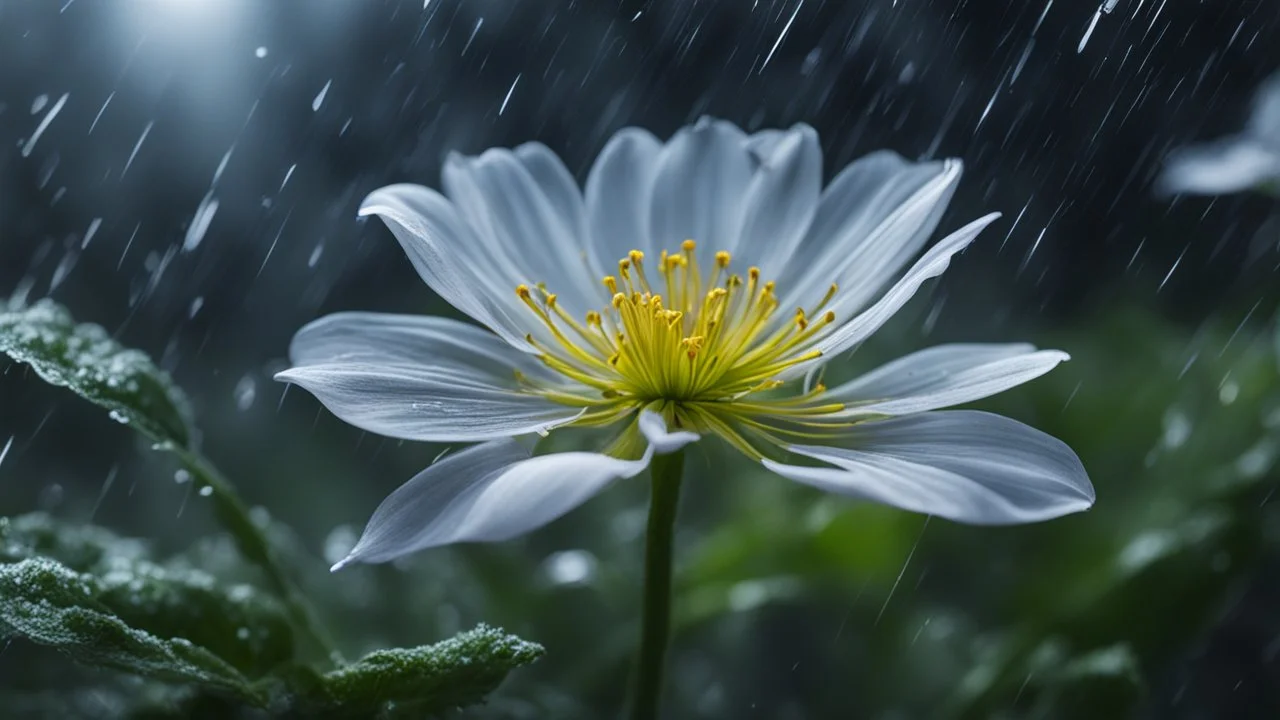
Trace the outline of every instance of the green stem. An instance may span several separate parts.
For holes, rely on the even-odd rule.
[[[263,572],[272,590],[282,602],[294,626],[303,632],[336,664],[340,665],[344,662],[331,637],[319,622],[308,602],[281,565],[263,530],[254,523],[247,507],[236,493],[233,487],[208,460],[196,452],[175,446],[172,448],[191,475],[197,490],[208,487],[215,517],[233,539],[240,553]]]
[[[632,692],[631,720],[654,720],[658,716],[664,672],[664,663],[670,632],[670,612],[672,589],[672,545],[684,460],[683,450],[669,454],[654,456],[650,465],[651,481],[651,497],[646,535],[641,637]]]

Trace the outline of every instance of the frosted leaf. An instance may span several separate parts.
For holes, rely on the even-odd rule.
[[[540,645],[522,640],[495,628],[481,626],[430,646],[375,651],[350,665],[318,677],[316,690],[300,699],[299,708],[306,715],[322,709],[339,709],[348,717],[375,717],[392,706],[411,717],[428,716],[479,701],[502,681],[509,671],[537,660],[545,652]]]
[[[70,389],[86,399],[109,410],[113,419],[132,426],[155,442],[170,442],[182,447],[192,447],[194,431],[188,402],[166,373],[158,369],[145,353],[125,348],[109,336],[102,327],[91,324],[76,324],[66,309],[51,301],[42,300],[28,307],[0,308],[0,351],[18,362],[29,364],[42,379],[52,384]]]

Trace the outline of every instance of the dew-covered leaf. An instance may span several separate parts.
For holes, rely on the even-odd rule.
[[[300,691],[299,708],[307,717],[419,717],[436,715],[478,702],[499,685],[510,671],[533,662],[543,654],[543,648],[497,629],[483,625],[433,645],[407,649],[378,650],[343,668],[297,683],[310,688]]]
[[[86,664],[116,669],[167,682],[189,683],[230,696],[249,704],[262,707],[268,701],[264,692],[254,688],[242,674],[221,658],[184,638],[162,638],[131,626],[111,611],[101,599],[104,594],[103,582],[91,575],[77,572],[50,559],[33,558],[0,566],[0,635],[23,638],[38,644],[53,647]]]
[[[145,353],[125,348],[109,336],[102,327],[92,324],[77,324],[66,309],[47,299],[29,306],[0,308],[0,351],[18,362],[29,364],[41,378],[52,384],[67,388],[109,410],[114,419],[130,425],[157,442],[171,442],[182,447],[190,447],[193,435],[193,425],[188,403],[182,393]]]
[[[294,635],[286,615],[275,599],[247,584],[223,585],[203,570],[150,561],[145,542],[122,538],[98,526],[61,524],[42,512],[11,518],[0,518],[0,563],[47,557],[74,571],[95,577],[95,600],[131,627],[164,638],[181,637],[213,653],[244,673],[256,678],[294,657]]]

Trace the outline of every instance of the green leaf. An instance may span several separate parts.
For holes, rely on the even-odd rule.
[[[190,447],[193,439],[193,423],[187,400],[166,374],[157,368],[147,355],[137,350],[126,349],[110,337],[102,327],[92,324],[76,324],[66,309],[51,301],[42,300],[28,307],[0,307],[0,350],[18,362],[29,364],[42,379],[52,384],[70,389],[86,399],[109,410],[114,419],[132,426],[156,442],[171,442],[181,447]]]
[[[274,598],[247,584],[221,586],[212,575],[197,569],[153,562],[143,541],[122,538],[100,527],[61,524],[41,512],[13,518],[0,518],[0,561],[11,562],[48,557],[72,570],[96,577],[96,601],[131,627],[165,638],[181,637],[214,653],[240,671],[256,678],[294,657],[294,633],[281,605]]]
[[[264,707],[268,699],[262,690],[255,689],[245,677],[221,658],[183,638],[164,639],[131,626],[114,614],[101,599],[105,593],[102,581],[91,575],[77,572],[53,560],[33,558],[0,567],[0,635],[21,637],[35,643],[56,648],[84,663],[121,670],[167,682],[191,683],[227,695],[254,706]]]
[[[433,645],[407,649],[391,649],[372,652],[353,664],[320,676],[296,678],[294,684],[309,687],[300,693],[299,708],[307,717],[419,717],[447,712],[461,706],[477,703],[498,686],[510,671],[533,662],[543,654],[543,647],[482,624],[474,629]]]

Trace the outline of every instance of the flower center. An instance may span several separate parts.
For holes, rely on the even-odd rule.
[[[633,250],[618,262],[618,276],[605,276],[602,282],[612,295],[611,304],[578,320],[559,307],[556,295],[540,285],[534,289],[521,284],[515,292],[551,333],[552,343],[537,342],[530,334],[526,339],[540,351],[542,361],[561,374],[601,392],[594,400],[574,395],[555,399],[590,406],[605,404],[645,405],[674,403],[683,406],[711,403],[742,402],[747,395],[779,387],[778,372],[821,356],[813,341],[836,320],[833,311],[823,311],[838,289],[834,283],[813,309],[796,308],[792,320],[772,330],[770,320],[779,309],[774,281],[761,282],[758,267],[748,268],[745,279],[730,270],[731,254],[718,251],[705,272],[699,262],[694,240],[685,240],[679,253],[662,252],[654,269],[647,268],[644,252]]]

